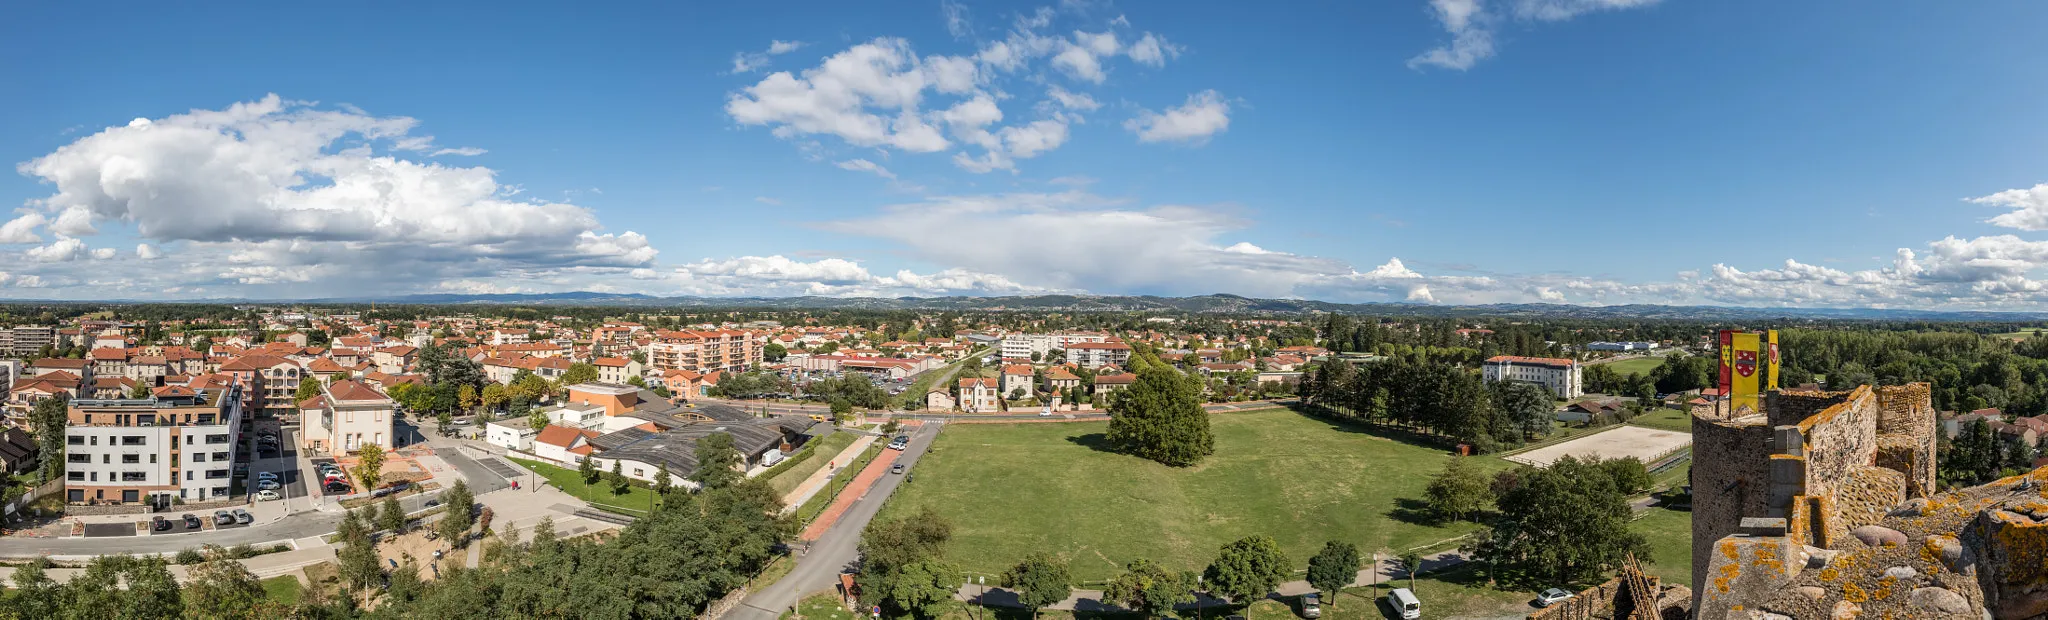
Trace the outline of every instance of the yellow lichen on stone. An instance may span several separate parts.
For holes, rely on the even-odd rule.
[[[1865,591],[1860,587],[1854,584],[1843,584],[1843,590],[1844,600],[1860,604],[1869,600]]]

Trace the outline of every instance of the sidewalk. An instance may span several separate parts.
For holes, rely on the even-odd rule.
[[[269,554],[239,560],[259,579],[269,578],[287,574],[305,567],[334,560],[337,552],[333,546],[322,543],[315,546],[310,546],[285,552]],[[51,579],[59,583],[65,583],[84,572],[84,568],[49,568],[46,572]],[[171,573],[182,583],[189,581],[189,566],[173,565],[168,567]],[[0,566],[0,580],[11,584],[15,567]]]
[[[874,483],[887,473],[894,459],[877,456],[851,481],[839,492],[835,500],[803,531],[800,540],[817,540],[858,500],[863,496]]]
[[[863,435],[841,452],[830,457],[826,467],[822,467],[807,478],[783,498],[785,505],[784,514],[792,513],[823,489],[837,469],[843,469],[843,464],[851,463],[860,453],[877,440],[874,436]]]

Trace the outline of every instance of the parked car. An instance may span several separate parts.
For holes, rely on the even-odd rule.
[[[200,518],[190,513],[186,513],[181,516],[183,522],[186,529],[192,529],[194,530],[203,528],[203,523]]]
[[[908,436],[899,436],[894,438],[888,446],[889,449],[899,450],[905,450],[910,439]]]
[[[904,471],[904,465],[899,462],[893,464],[890,470],[892,474],[902,474]]]
[[[1406,588],[1396,588],[1389,592],[1385,598],[1390,606],[1399,613],[1400,617],[1405,620],[1416,620],[1421,618],[1420,602],[1413,592]]]
[[[236,520],[232,514],[225,510],[218,510],[213,513],[214,522],[217,526],[234,524]]]
[[[330,495],[344,495],[352,492],[352,487],[345,482],[333,481],[329,481],[323,488],[324,492]]]
[[[1546,607],[1559,602],[1573,598],[1573,594],[1558,588],[1551,588],[1539,593],[1536,603],[1538,607]]]
[[[279,482],[275,480],[261,480],[256,485],[256,489],[262,491],[275,490],[281,488],[281,486]]]
[[[238,508],[233,511],[234,518],[241,524],[249,524],[254,522],[253,515],[245,509]]]
[[[156,515],[152,517],[152,531],[169,531],[173,526],[172,521],[161,515]]]
[[[1301,596],[1300,601],[1301,613],[1302,617],[1311,620],[1320,618],[1321,613],[1319,593],[1309,593]]]
[[[255,478],[260,481],[263,480],[279,480],[280,477],[277,473],[268,471],[255,472]]]
[[[281,494],[276,490],[260,490],[255,496],[258,501],[269,501],[281,499]]]

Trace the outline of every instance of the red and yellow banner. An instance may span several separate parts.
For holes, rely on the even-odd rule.
[[[1759,393],[1778,390],[1779,357],[1776,331],[1754,332],[1724,330],[1719,333],[1721,362],[1719,370],[1719,387],[1729,402],[1728,411],[1737,416],[1760,412]]]

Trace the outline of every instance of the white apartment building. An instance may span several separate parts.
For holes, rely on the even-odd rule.
[[[1578,362],[1570,359],[1511,356],[1496,356],[1485,361],[1483,369],[1484,380],[1488,382],[1507,381],[1519,381],[1537,384],[1544,387],[1560,398],[1574,398],[1583,394],[1582,369]]]
[[[343,380],[324,387],[321,395],[301,403],[301,448],[317,454],[340,456],[358,451],[365,445],[375,444],[388,451],[393,447],[395,402],[376,388],[351,380]]]
[[[70,402],[66,430],[65,494],[68,504],[131,504],[145,502],[167,506],[174,498],[192,502],[229,497],[235,446],[243,409],[239,385],[223,388],[194,391],[181,386],[162,388],[150,399],[81,399]]]
[[[1066,361],[1088,368],[1097,368],[1107,365],[1122,367],[1128,364],[1132,350],[1129,345],[1119,342],[1078,342],[1067,345],[1065,352]]]
[[[1000,355],[1006,361],[1030,361],[1034,353],[1041,359],[1053,349],[1058,342],[1057,336],[1046,334],[1015,334],[1006,336],[1000,341]]]

